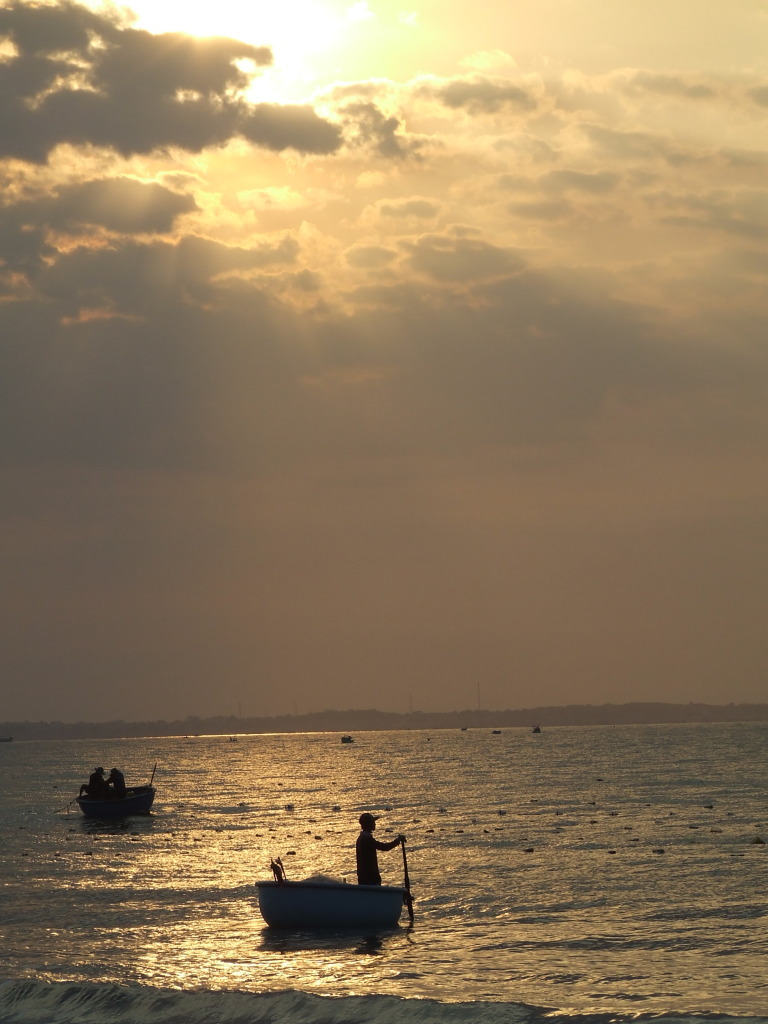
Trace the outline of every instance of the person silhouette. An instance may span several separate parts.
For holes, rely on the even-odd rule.
[[[364,812],[359,819],[361,830],[356,842],[356,856],[358,885],[381,885],[382,881],[378,865],[377,850],[388,851],[405,842],[407,837],[400,833],[395,839],[389,842],[378,841],[373,835],[378,817],[368,812]]]
[[[104,777],[104,767],[97,767],[90,776],[87,784],[81,785],[79,796],[85,795],[91,799],[103,799],[109,795],[109,788]]]

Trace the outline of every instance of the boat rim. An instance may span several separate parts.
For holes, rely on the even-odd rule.
[[[128,787],[128,791],[125,796],[121,797],[110,796],[93,798],[85,795],[74,798],[78,803],[95,804],[99,804],[103,803],[114,804],[118,802],[129,801],[141,797],[145,797],[151,792],[156,794],[156,787],[144,784],[142,785]]]
[[[358,884],[339,881],[286,880],[279,882],[272,880],[261,880],[254,883],[257,888],[270,888],[279,889],[292,888],[311,889],[311,888],[328,890],[333,889],[340,889],[346,891],[354,891],[398,893],[406,893],[405,887],[399,886]]]

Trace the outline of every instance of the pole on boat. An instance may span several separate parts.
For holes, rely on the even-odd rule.
[[[149,784],[150,788],[152,786],[157,766],[157,762],[156,761],[152,771],[150,780]]]
[[[412,925],[414,922],[413,900],[410,889],[410,882],[408,870],[405,839],[401,841],[404,871],[404,886],[406,893],[404,898],[408,911],[410,922]]]

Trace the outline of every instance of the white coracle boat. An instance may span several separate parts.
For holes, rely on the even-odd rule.
[[[270,927],[298,930],[377,930],[397,927],[404,906],[408,906],[410,895],[404,887],[380,885],[357,885],[321,876],[317,876],[301,881],[291,881],[280,879],[256,882],[260,913]]]

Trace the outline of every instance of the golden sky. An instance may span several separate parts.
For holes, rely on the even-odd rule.
[[[485,707],[637,701],[765,702],[768,647],[762,615],[767,596],[768,5],[761,0],[508,0],[398,3],[286,0],[279,4],[145,0],[128,6],[0,2],[0,476],[6,719],[153,718],[357,708],[452,710],[475,706],[479,684]]]

